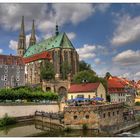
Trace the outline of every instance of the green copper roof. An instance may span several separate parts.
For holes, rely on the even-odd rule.
[[[74,48],[71,42],[68,38],[66,34],[64,33],[60,33],[56,36],[54,36],[40,42],[36,44],[29,47],[28,48],[25,53],[24,56],[24,57],[28,57],[33,55],[36,54],[40,53],[44,51],[46,51],[56,48],[61,48],[74,49]]]

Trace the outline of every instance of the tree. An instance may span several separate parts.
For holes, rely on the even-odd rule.
[[[75,76],[74,74],[73,81],[75,83],[81,83],[85,81],[89,83],[94,82],[96,82],[98,78],[93,72],[89,70],[84,70],[86,71],[82,71],[78,72]]]
[[[82,71],[78,72],[75,76],[74,74],[73,81],[73,83],[81,83],[85,82],[90,83],[101,82],[105,88],[107,92],[107,82],[104,78],[100,77],[97,76],[94,72],[89,70],[84,70],[86,71]]]
[[[79,62],[79,71],[86,71],[84,70],[92,71],[95,75],[96,73],[96,72],[92,70],[91,65],[82,60]]]
[[[51,63],[47,60],[46,61],[45,60],[43,64],[42,62],[41,69],[41,79],[44,79],[49,80],[54,79],[55,75],[53,64]]]
[[[111,75],[108,71],[105,76],[105,79],[108,79]]]
[[[61,64],[61,68],[62,78],[63,80],[67,79],[67,75],[71,72],[71,65],[69,65],[67,61],[65,61]]]

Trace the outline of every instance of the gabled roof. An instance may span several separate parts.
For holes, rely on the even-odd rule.
[[[83,83],[81,84],[74,84],[70,85],[70,87],[68,91],[69,93],[73,93],[84,92],[91,92],[96,91],[100,83]]]
[[[49,38],[38,43],[29,47],[26,51],[24,55],[24,57],[29,57],[33,55],[38,54],[45,51],[48,51],[55,48],[61,48],[74,49],[74,48],[71,42],[67,36],[66,33],[59,33],[59,34]]]

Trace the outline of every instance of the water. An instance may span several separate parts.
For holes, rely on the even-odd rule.
[[[60,129],[56,130],[53,129],[48,127],[49,125],[47,127],[43,125],[41,124],[43,123],[26,122],[28,123],[22,123],[14,125],[9,126],[4,128],[0,130],[0,136],[3,137],[25,137],[29,136],[40,137],[108,137],[112,135],[104,134],[99,134],[95,131],[91,130],[83,130],[85,131],[79,130],[74,130],[69,132],[65,132]],[[139,127],[128,132],[124,132],[124,133],[116,135],[119,137],[139,137],[140,135],[140,127]]]

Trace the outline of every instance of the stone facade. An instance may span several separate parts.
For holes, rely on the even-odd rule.
[[[103,127],[116,125],[123,122],[124,120],[123,114],[124,110],[123,103],[119,103],[117,104],[106,105],[92,106],[77,106],[71,107],[73,106],[65,107],[64,110],[64,121],[65,127],[72,127],[74,129],[81,129],[85,123],[89,130],[90,129],[97,129],[99,130],[103,128]]]
[[[25,85],[25,66],[23,62],[21,57],[9,55],[0,55],[0,88],[6,88],[10,87],[23,86]]]
[[[43,91],[50,91],[55,92],[59,94],[60,99],[63,99],[63,102],[67,97],[67,93],[70,86],[70,81],[68,80],[60,80],[56,81],[58,80],[50,81],[43,80],[42,83],[42,87]]]

